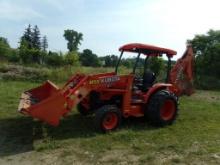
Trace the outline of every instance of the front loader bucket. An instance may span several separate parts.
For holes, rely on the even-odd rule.
[[[36,88],[34,88],[23,93],[22,93],[18,109],[19,112],[29,115],[33,117],[41,120],[51,125],[56,126],[59,124],[59,119],[65,114],[66,110],[64,106],[65,106],[65,99],[62,94],[61,91],[56,85],[49,81],[46,81],[44,84]]]

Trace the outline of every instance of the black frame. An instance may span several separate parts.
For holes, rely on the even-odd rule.
[[[169,57],[166,53],[167,59],[168,57],[167,66],[167,73],[166,80],[167,84],[169,81],[169,77],[171,68],[171,64],[172,60],[171,62],[171,57]],[[135,64],[133,68],[132,74],[136,74],[135,73],[137,66],[138,63],[140,58],[141,52],[139,51],[137,56],[136,59]],[[121,51],[121,53],[118,60],[115,70],[116,75],[117,74],[119,65],[121,61],[124,51]],[[148,58],[149,60],[149,55],[146,55],[145,61],[144,64],[144,73],[146,72],[147,64]]]

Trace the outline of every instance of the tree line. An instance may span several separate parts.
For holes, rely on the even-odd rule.
[[[118,60],[118,56],[114,55],[108,55],[100,57],[94,53],[89,49],[85,49],[80,52],[79,47],[83,40],[83,34],[74,30],[70,29],[64,30],[63,36],[67,43],[67,47],[68,51],[67,53],[59,52],[48,51],[48,43],[46,35],[41,36],[40,30],[37,25],[33,27],[29,24],[20,38],[19,45],[18,49],[12,49],[9,44],[6,38],[0,37],[0,60],[1,60],[23,64],[36,64],[49,66],[58,67],[66,65],[74,65],[72,66],[78,65],[96,67],[114,67]],[[132,67],[134,62],[134,58],[127,58],[122,60],[121,64],[128,68]]]
[[[48,66],[57,67],[68,65],[76,66],[77,65],[96,67],[114,67],[118,60],[118,56],[114,55],[107,55],[101,57],[97,55],[89,49],[85,49],[79,52],[79,47],[82,43],[83,39],[83,34],[74,30],[70,29],[64,30],[63,38],[67,41],[67,46],[68,52],[65,53],[61,52],[55,52],[48,50],[48,43],[46,35],[41,36],[40,30],[37,25],[34,26],[28,25],[21,37],[20,36],[19,47],[15,49],[11,48],[6,38],[0,36],[0,61],[7,61],[22,64],[35,64]],[[195,35],[193,39],[187,41],[187,43],[192,45],[195,55],[195,82],[198,87],[205,89],[216,88],[220,89],[220,30],[210,30],[205,34]],[[151,69],[158,73],[165,68],[164,64],[166,62],[160,58],[153,58],[149,63]],[[122,59],[121,64],[125,67],[130,68],[133,66],[135,59],[133,58],[125,58],[127,59]]]
[[[192,39],[187,41],[188,43],[192,45],[195,55],[195,82],[197,86],[203,89],[220,89],[220,30],[210,30],[205,34],[197,35]]]

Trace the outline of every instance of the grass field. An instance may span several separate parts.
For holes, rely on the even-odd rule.
[[[155,164],[220,164],[220,92],[208,91],[199,91],[191,97],[182,97],[180,100],[180,110],[178,119],[173,125],[163,128],[157,128],[151,127],[142,119],[128,119],[123,122],[121,127],[118,131],[108,134],[100,134],[95,131],[92,117],[82,117],[75,111],[61,122],[60,126],[54,128],[33,120],[29,117],[21,115],[16,112],[21,92],[37,85],[36,83],[9,81],[4,81],[0,80],[0,87],[0,164],[57,164]]]

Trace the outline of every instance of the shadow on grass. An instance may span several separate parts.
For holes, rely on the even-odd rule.
[[[20,117],[16,118],[12,118],[4,119],[0,119],[0,157],[3,156],[13,155],[16,154],[25,152],[30,151],[33,149],[33,135],[32,137],[33,130],[32,132],[33,124],[32,119],[27,117]]]
[[[42,127],[46,128],[46,135],[54,139],[59,139],[78,138],[86,138],[94,136],[98,135],[97,134],[97,132],[95,128],[94,127],[93,120],[93,116],[84,117],[79,114],[73,114],[71,115],[60,121],[60,122],[59,126],[56,127],[50,126],[46,124]]]
[[[131,117],[124,119],[121,126],[121,129],[129,129],[135,131],[140,131],[153,130],[158,128],[156,127],[151,126],[148,122],[147,122],[145,117]]]
[[[95,127],[94,120],[94,116],[90,116],[86,117],[82,116],[79,114],[74,114],[70,116],[61,121],[60,125],[57,127],[52,127],[47,125],[43,126],[46,128],[47,132],[47,136],[49,136],[54,139],[58,139],[79,138],[88,138],[102,134]],[[156,129],[153,127],[149,126],[149,124],[147,123],[145,118],[141,117],[142,118],[131,118],[123,119],[122,124],[120,127],[120,130],[126,129],[130,129],[134,131],[149,130]]]
[[[16,154],[31,151],[34,149],[33,144],[34,140],[47,138],[51,138],[56,140],[60,140],[72,138],[90,138],[96,136],[100,134],[94,126],[94,116],[85,117],[78,114],[73,114],[60,121],[60,126],[54,127],[50,126],[37,121],[33,121],[33,119],[29,117],[24,116],[16,118],[0,119],[0,157],[3,156],[15,155]],[[126,129],[130,129],[134,131],[147,130],[153,129],[155,128],[149,127],[144,118],[127,118],[129,119],[124,119],[121,126],[121,130]]]

